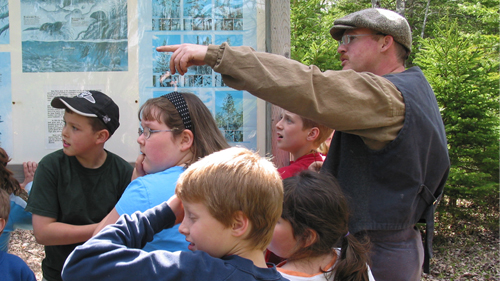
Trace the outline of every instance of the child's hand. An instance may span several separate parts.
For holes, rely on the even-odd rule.
[[[184,217],[184,209],[182,203],[182,201],[175,195],[173,195],[167,202],[167,203],[174,213],[176,217],[176,221],[175,224],[177,224],[181,223]]]
[[[37,168],[38,163],[33,161],[23,162],[24,177],[24,181],[19,185],[24,189],[25,187],[28,183],[33,181],[34,175]]]
[[[132,176],[131,181],[132,181],[139,177],[147,175],[146,174],[145,170],[144,172],[143,163],[145,156],[141,152],[137,158],[135,163],[135,167]]]

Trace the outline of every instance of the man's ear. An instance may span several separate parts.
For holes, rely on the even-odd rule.
[[[392,36],[388,35],[384,36],[381,48],[381,52],[387,51],[390,47],[394,45],[394,38]]]
[[[96,133],[96,144],[99,144],[104,143],[109,139],[110,135],[109,131],[107,129],[103,129],[97,132]]]
[[[310,228],[308,228],[304,233],[304,244],[303,248],[308,247],[316,242],[318,238],[318,235],[316,231]]]
[[[180,143],[179,141],[180,146],[180,150],[183,152],[188,150],[191,149],[192,146],[194,141],[194,136],[192,131],[188,129],[184,130],[177,138],[180,138]]]
[[[233,235],[233,236],[238,237],[244,236],[250,229],[251,226],[248,217],[241,211],[237,211],[233,217],[233,221],[231,227]]]
[[[319,136],[320,132],[319,128],[315,127],[314,127],[310,129],[308,134],[307,136],[307,140],[311,142],[314,142]]]

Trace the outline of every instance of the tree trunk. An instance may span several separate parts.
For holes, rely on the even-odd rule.
[[[421,35],[421,38],[425,37],[424,36],[424,32],[425,28],[428,15],[428,12],[430,4],[430,0],[428,0],[426,6],[424,18],[423,23]]]
[[[396,12],[402,16],[404,17],[405,15],[405,0],[397,0],[396,3]]]
[[[371,0],[372,6],[372,8],[381,8],[380,0]]]

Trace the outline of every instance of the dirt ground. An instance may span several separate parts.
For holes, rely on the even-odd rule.
[[[428,281],[461,280],[500,280],[499,240],[496,234],[489,233],[480,233],[472,236],[444,237],[435,236],[434,247],[434,257],[431,262],[431,275],[424,274],[422,280]],[[10,253],[20,256],[30,267],[34,272],[38,281],[42,280],[41,266],[41,262],[44,257],[44,250],[42,245],[36,243],[32,231],[24,230],[16,230],[12,235],[10,245]]]
[[[41,262],[45,256],[44,247],[36,242],[32,231],[28,230],[15,230],[11,235],[9,246],[9,253],[16,255],[22,258],[34,272],[38,281],[42,280]]]

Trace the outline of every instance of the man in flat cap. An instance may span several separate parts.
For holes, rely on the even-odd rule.
[[[449,172],[449,161],[445,131],[435,96],[421,70],[417,66],[405,70],[405,62],[411,50],[412,40],[410,28],[406,19],[394,12],[383,9],[365,9],[336,20],[330,32],[333,38],[337,40],[343,70],[321,72],[315,65],[307,66],[281,56],[255,51],[248,47],[231,47],[227,44],[206,46],[185,44],[157,47],[159,52],[173,52],[170,66],[172,74],[176,71],[183,75],[189,66],[207,64],[222,75],[225,84],[239,90],[245,90],[256,96],[287,110],[323,124],[336,130],[328,155],[321,171],[333,174],[339,181],[349,200],[351,215],[349,230],[350,235],[367,235],[373,243],[371,251],[372,270],[376,280],[420,280],[424,255],[422,238],[415,226],[419,221],[426,221],[426,270],[431,250],[434,206],[441,194]]]

